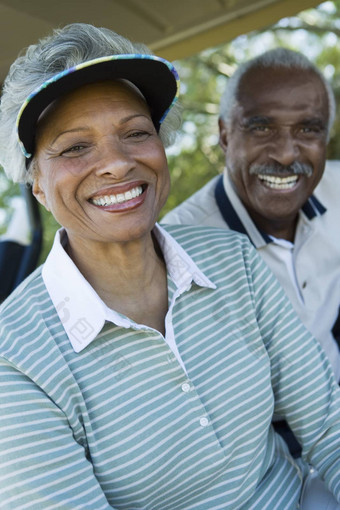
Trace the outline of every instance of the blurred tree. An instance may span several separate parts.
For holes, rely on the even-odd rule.
[[[13,211],[12,210],[11,202],[13,197],[17,196],[20,192],[19,186],[11,183],[7,180],[3,172],[4,171],[0,171],[0,235],[4,233],[5,231]]]

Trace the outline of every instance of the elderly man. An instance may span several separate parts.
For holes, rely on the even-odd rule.
[[[247,235],[280,281],[302,321],[319,341],[328,355],[337,379],[340,380],[340,354],[334,335],[340,300],[340,165],[328,162],[325,169],[327,140],[334,118],[334,96],[329,86],[317,68],[304,55],[279,47],[241,65],[232,77],[222,98],[219,122],[220,144],[225,154],[226,167],[223,174],[216,178],[163,218],[164,223],[199,224],[236,230]]]

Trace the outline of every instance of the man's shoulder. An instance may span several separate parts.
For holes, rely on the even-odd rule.
[[[321,201],[326,208],[333,202],[340,205],[339,199],[340,187],[340,160],[327,160],[325,167],[325,170],[319,184],[315,189],[314,193],[317,198]]]
[[[340,170],[340,160],[327,160],[325,166],[325,172],[331,173],[332,172],[339,172]]]
[[[219,176],[216,176],[182,203],[164,216],[161,221],[162,224],[176,224],[199,225],[209,224],[209,218],[217,212],[218,214],[218,209],[214,197],[216,182]]]

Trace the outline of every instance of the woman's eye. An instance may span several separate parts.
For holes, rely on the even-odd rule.
[[[135,131],[128,134],[127,138],[138,140],[138,141],[147,139],[150,135],[151,137],[151,133],[146,131]]]
[[[73,155],[77,155],[83,150],[86,148],[84,145],[80,145],[74,145],[66,149],[61,152],[61,155],[71,156]]]

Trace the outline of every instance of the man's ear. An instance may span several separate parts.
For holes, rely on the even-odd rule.
[[[39,175],[34,178],[32,186],[32,192],[34,196],[38,201],[41,204],[45,207],[47,211],[51,211],[50,210],[47,205],[47,202],[45,193],[40,183],[40,177]]]
[[[219,129],[219,144],[224,152],[226,152],[228,143],[227,141],[228,133],[227,127],[225,121],[221,118],[223,117],[219,117],[218,121]]]

